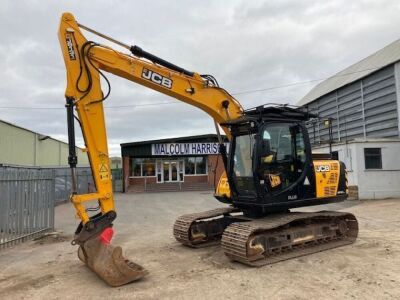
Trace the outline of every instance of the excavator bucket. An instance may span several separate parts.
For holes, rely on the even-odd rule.
[[[114,287],[120,286],[138,280],[148,274],[148,271],[141,266],[125,258],[122,254],[122,250],[120,246],[114,246],[110,244],[113,233],[112,228],[106,228],[100,236],[94,238],[87,241],[78,248],[78,258],[83,262],[94,272],[108,284]]]

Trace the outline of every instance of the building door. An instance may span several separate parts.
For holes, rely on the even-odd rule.
[[[183,182],[183,174],[184,170],[183,165],[183,161],[164,161],[159,160],[158,162],[157,160],[157,183],[170,182],[179,182],[179,181]]]
[[[178,168],[178,162],[176,161],[171,161],[170,164],[170,181],[173,182],[177,182],[178,180],[178,173],[179,175]]]
[[[170,180],[170,172],[169,167],[170,169],[170,165],[169,161],[163,161],[163,182],[169,182]]]
[[[178,180],[181,182],[185,181],[184,180],[184,162],[185,161],[182,160],[178,161],[179,169],[178,167],[179,172],[179,176]]]
[[[156,160],[156,169],[157,179],[157,183],[162,183],[163,181],[163,162],[160,160]]]

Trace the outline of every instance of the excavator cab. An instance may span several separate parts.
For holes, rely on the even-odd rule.
[[[227,174],[232,194],[231,199],[235,206],[239,207],[249,214],[254,215],[264,215],[269,212],[286,211],[290,208],[331,202],[336,199],[317,199],[315,176],[310,143],[304,122],[315,116],[299,108],[288,106],[261,106],[245,112],[242,118],[226,124],[230,129],[232,136],[227,166]],[[339,202],[342,197],[336,197]],[[341,181],[345,180],[344,175]]]

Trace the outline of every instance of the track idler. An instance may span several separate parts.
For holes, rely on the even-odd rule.
[[[107,227],[99,236],[90,239],[79,245],[78,254],[79,259],[87,265],[87,267],[95,273],[109,285],[115,287],[119,286],[138,280],[149,273],[141,266],[125,258],[122,254],[122,250],[120,246],[114,246],[110,244],[113,235],[113,231],[111,227]]]

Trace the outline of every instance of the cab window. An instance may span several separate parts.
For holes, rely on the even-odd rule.
[[[259,152],[259,175],[265,185],[266,190],[270,191],[281,190],[286,188],[295,182],[301,175],[303,171],[306,159],[306,155],[304,137],[302,133],[301,126],[295,123],[272,123],[265,126],[260,135],[261,138]]]

